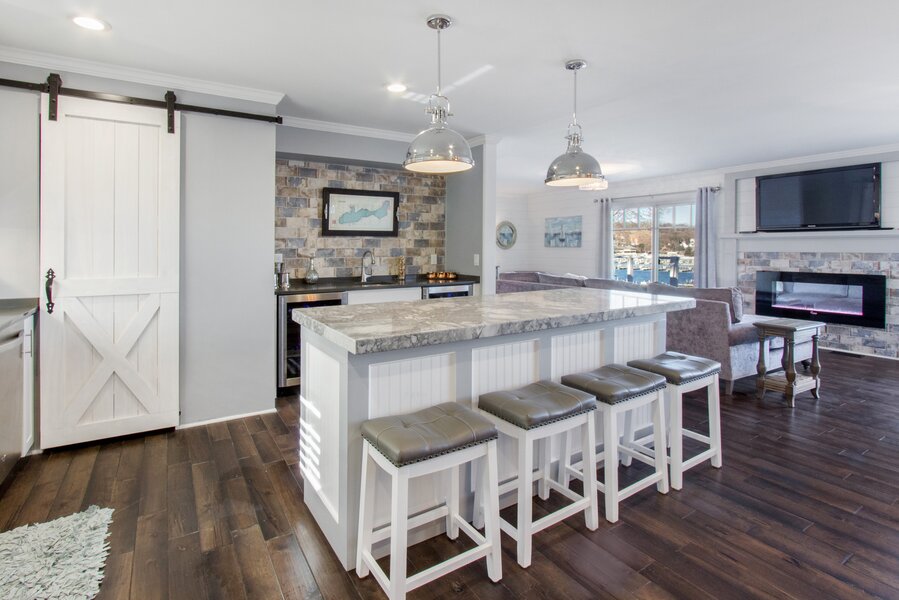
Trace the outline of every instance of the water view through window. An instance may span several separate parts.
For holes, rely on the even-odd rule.
[[[614,275],[616,279],[643,283],[654,281],[674,285],[693,286],[695,235],[695,204],[679,204],[621,208],[612,210],[614,249]]]

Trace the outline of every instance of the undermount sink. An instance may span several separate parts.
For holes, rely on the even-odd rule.
[[[389,285],[393,284],[397,284],[396,278],[392,276],[387,275],[387,276],[371,276],[367,282],[361,282],[362,285],[367,286]]]

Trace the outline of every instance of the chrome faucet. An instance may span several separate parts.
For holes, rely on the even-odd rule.
[[[374,262],[374,258],[372,253],[370,250],[366,250],[362,257],[362,265],[361,282],[366,283],[372,275],[372,269]],[[370,259],[369,260],[368,267],[366,267],[366,258]],[[365,269],[368,268],[368,271]]]

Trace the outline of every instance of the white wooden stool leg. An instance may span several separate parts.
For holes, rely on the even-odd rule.
[[[612,523],[617,522],[618,518],[618,469],[619,457],[618,446],[617,415],[612,407],[603,408],[604,466],[604,480],[605,514],[606,520]]]
[[[622,446],[631,447],[635,439],[634,420],[632,410],[627,410],[624,415],[624,429],[622,439]],[[626,454],[622,454],[620,459],[623,466],[628,467],[632,464],[632,457]]]
[[[586,527],[590,530],[596,530],[598,526],[598,494],[596,478],[597,467],[596,462],[596,441],[594,416],[591,412],[586,415],[585,423],[582,429],[582,461],[583,491],[584,495],[588,500],[588,505],[585,511],[585,517]]]
[[[483,484],[483,479],[486,473],[486,458],[472,461],[472,468],[474,472],[473,480],[475,489],[474,492],[473,518],[472,523],[476,529],[481,529],[485,524],[485,519],[483,509],[485,498],[485,490]]]
[[[538,448],[538,459],[541,472],[541,476],[537,483],[538,491],[538,495],[540,499],[545,500],[549,499],[550,488],[547,482],[550,476],[550,467],[551,437],[541,439],[537,442]]]
[[[522,568],[530,567],[532,542],[531,537],[532,513],[533,473],[533,444],[525,431],[518,438],[519,449],[518,454],[518,487],[517,510],[517,562]]]
[[[570,477],[568,469],[571,463],[572,441],[572,431],[566,431],[561,434],[561,450],[558,464],[559,466],[559,482],[562,487],[567,489],[569,487]]]
[[[459,516],[459,487],[460,467],[457,465],[448,470],[449,477],[448,496],[447,501],[448,513],[446,519],[446,531],[449,538],[453,540],[457,539],[459,534],[459,526],[456,518]]]
[[[682,430],[683,410],[682,395],[679,386],[668,384],[666,394],[670,399],[671,416],[670,419],[670,445],[671,487],[676,490],[681,490],[683,485],[683,439]]]
[[[389,591],[388,596],[390,600],[405,600],[406,594],[408,511],[408,475],[401,469],[397,469],[392,475],[392,517],[391,521]]]
[[[498,582],[502,576],[502,565],[501,534],[499,516],[499,498],[497,452],[497,441],[488,442],[486,456],[484,460],[487,464],[483,471],[486,477],[480,483],[481,487],[485,488],[483,512],[485,516],[485,538],[493,545],[487,558],[488,576],[493,582]]]
[[[671,403],[672,401],[672,395],[669,388],[666,386],[663,395],[663,401],[665,404],[665,413],[667,417],[667,420],[665,424],[666,430],[666,438],[667,448],[670,449],[672,438],[672,434],[671,427],[672,425],[673,411]]]
[[[369,573],[369,567],[363,559],[363,550],[371,551],[373,523],[374,501],[376,490],[377,467],[370,455],[370,444],[363,439],[362,450],[362,468],[360,492],[360,500],[359,519],[356,560],[356,570],[358,578],[366,577]]]
[[[661,392],[657,392],[657,399],[652,403],[653,415],[653,431],[654,441],[653,445],[654,455],[654,464],[656,473],[661,473],[662,478],[656,485],[658,492],[663,494],[667,494],[669,490],[669,480],[666,456],[666,432],[665,405],[664,396]]]
[[[719,376],[716,374],[713,382],[708,389],[709,419],[709,435],[712,448],[716,450],[711,459],[711,463],[714,468],[721,468],[723,463],[723,454],[721,434],[720,407]]]

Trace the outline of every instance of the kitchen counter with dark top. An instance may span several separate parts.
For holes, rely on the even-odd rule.
[[[27,299],[16,299],[0,300],[0,336],[6,333],[6,330],[15,327],[21,328],[22,321],[29,316],[37,312],[39,299],[35,298],[29,298]]]
[[[290,289],[284,290],[275,290],[275,295],[309,294],[377,289],[384,289],[431,286],[469,285],[479,283],[480,279],[476,276],[460,275],[455,279],[429,279],[425,276],[408,277],[405,281],[400,282],[393,276],[371,276],[368,283],[362,283],[359,277],[323,278],[314,284],[307,284],[301,279],[290,279]]]

